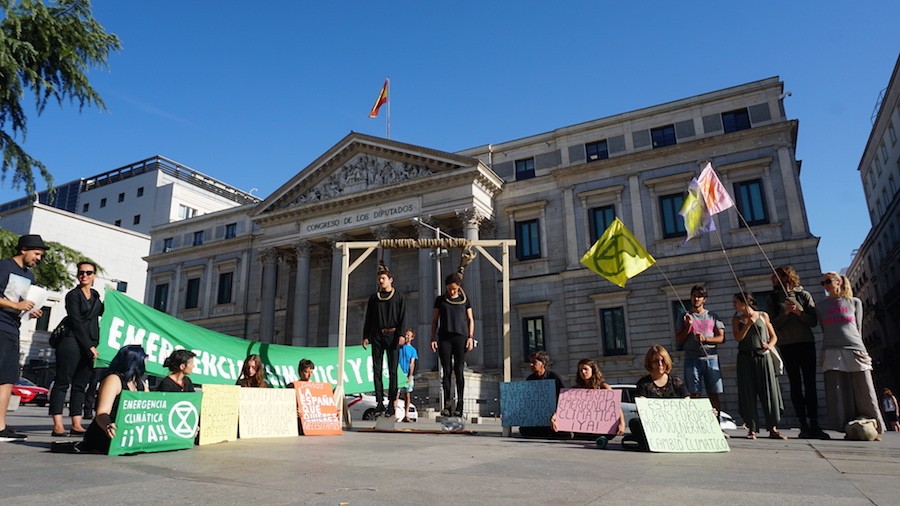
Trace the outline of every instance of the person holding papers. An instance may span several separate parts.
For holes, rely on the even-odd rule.
[[[27,439],[27,435],[19,433],[6,425],[6,415],[12,392],[12,388],[19,378],[19,366],[20,340],[19,330],[22,316],[26,311],[31,318],[39,318],[42,313],[41,308],[35,306],[34,302],[26,299],[29,289],[34,281],[34,274],[29,270],[40,261],[48,248],[39,235],[24,235],[19,238],[16,249],[16,255],[9,259],[0,260],[0,441],[23,441]]]

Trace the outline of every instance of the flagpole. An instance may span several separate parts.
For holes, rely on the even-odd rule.
[[[390,79],[389,75],[386,79],[388,84],[387,108],[386,127],[386,138],[390,140],[390,132],[391,110],[391,101],[392,103],[391,94],[391,86]]]

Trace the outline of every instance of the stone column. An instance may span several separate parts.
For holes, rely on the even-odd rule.
[[[259,257],[262,264],[262,273],[260,315],[259,338],[259,342],[270,343],[274,343],[275,307],[277,276],[277,270],[278,254],[277,250],[272,247],[261,252]]]
[[[168,296],[167,305],[168,314],[177,317],[179,316],[179,308],[181,304],[180,292],[183,263],[176,264],[175,274],[173,282],[172,291]]]
[[[341,257],[342,251],[335,247],[337,243],[346,241],[347,237],[343,235],[333,235],[327,242],[331,251],[331,288],[328,302],[329,306],[328,339],[328,347],[338,347],[338,342],[340,299],[341,275]]]
[[[472,306],[475,323],[475,339],[479,342],[475,349],[467,354],[467,364],[480,367],[484,365],[484,355],[485,337],[483,330],[482,304],[483,300],[480,266],[480,258],[476,257],[464,270],[464,290]],[[464,230],[464,239],[475,241],[479,239],[479,227],[486,217],[483,212],[474,207],[457,212],[458,218],[462,221]]]
[[[309,276],[310,272],[311,245],[310,241],[301,241],[294,245],[294,250],[296,257],[295,291],[294,298],[294,313],[292,345],[297,346],[309,346],[308,336],[309,318],[310,286]]]
[[[434,280],[435,276],[435,261],[432,255],[433,250],[421,248],[418,250],[419,302],[418,306],[419,324],[417,331],[417,338],[414,342],[420,358],[420,364],[418,368],[421,372],[436,370],[437,362],[436,354],[432,352],[430,345],[430,334],[434,300],[437,294],[435,290]],[[423,225],[417,223],[418,239],[427,239],[434,238],[434,231]]]

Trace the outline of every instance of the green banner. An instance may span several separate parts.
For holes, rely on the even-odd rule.
[[[202,393],[139,392],[126,390],[121,393],[115,422],[116,434],[110,443],[109,455],[120,455],[144,452],[155,452],[186,449],[193,447],[199,423],[199,417]]]
[[[264,363],[267,381],[275,387],[284,387],[298,379],[297,366],[301,358],[311,359],[316,364],[312,381],[337,384],[338,348],[297,347],[264,343],[233,337],[185,322],[135,301],[115,290],[107,289],[104,298],[105,309],[100,324],[99,365],[105,367],[123,345],[140,344],[149,355],[146,366],[148,375],[163,377],[170,373],[162,364],[174,349],[188,349],[197,354],[194,370],[190,377],[195,384],[235,384],[240,374],[244,359],[251,354],[258,354]],[[343,383],[346,394],[374,392],[371,351],[358,346],[346,346]],[[399,385],[405,384],[407,376],[398,373]],[[383,370],[386,379],[388,369],[385,363]]]

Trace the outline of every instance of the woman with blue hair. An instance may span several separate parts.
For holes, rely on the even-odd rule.
[[[140,391],[148,391],[145,370],[146,353],[140,345],[126,345],[120,349],[110,363],[107,376],[102,380],[98,396],[96,414],[84,437],[83,441],[74,443],[54,443],[51,447],[51,452],[64,453],[91,453],[108,454],[111,440],[116,436],[116,430],[115,421],[120,395],[123,390]]]

